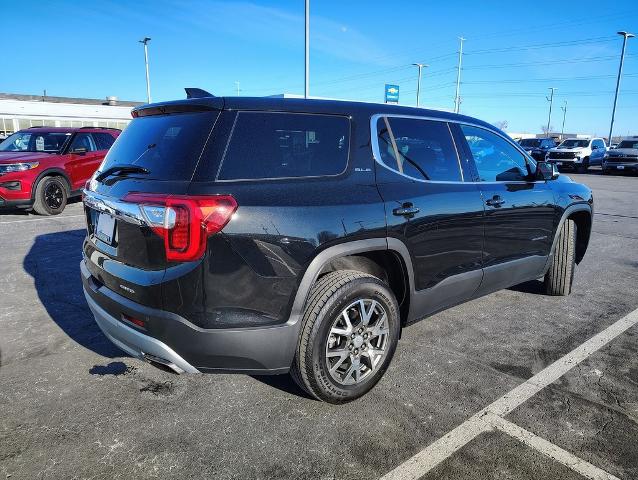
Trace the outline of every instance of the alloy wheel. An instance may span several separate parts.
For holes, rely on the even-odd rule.
[[[326,362],[330,376],[338,383],[344,385],[351,385],[361,383],[373,374],[382,363],[387,353],[389,334],[389,326],[387,313],[383,307],[378,301],[366,298],[357,300],[346,307],[334,321],[328,335],[325,352]]]

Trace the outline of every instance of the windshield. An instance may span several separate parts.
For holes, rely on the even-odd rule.
[[[570,139],[563,141],[560,145],[560,147],[570,148],[574,148],[587,147],[589,144],[589,140]]]
[[[620,144],[615,148],[622,149],[638,149],[638,140],[634,140],[628,141],[630,140],[625,140],[620,142]]]
[[[16,132],[0,143],[0,151],[9,152],[38,152],[57,153],[61,151],[71,134],[67,132],[33,132],[23,131],[21,132]]]
[[[109,151],[98,171],[103,172],[117,165],[136,165],[149,171],[143,177],[158,180],[189,180],[192,176],[204,146],[219,112],[209,112],[185,113],[165,115],[154,115],[135,118],[120,135]]]
[[[521,146],[526,147],[538,147],[542,144],[540,139],[523,139],[519,142]]]

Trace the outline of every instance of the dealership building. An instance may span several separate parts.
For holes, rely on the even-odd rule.
[[[121,101],[116,97],[107,97],[103,100],[95,99],[77,98],[0,93],[0,135],[5,136],[19,130],[35,126],[68,127],[79,127],[88,126],[124,129],[131,119],[131,108],[142,104],[142,102]]]

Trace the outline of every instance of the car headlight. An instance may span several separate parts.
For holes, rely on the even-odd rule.
[[[0,165],[0,175],[6,174],[8,173],[24,171],[29,170],[35,168],[39,165],[39,162],[23,162],[25,163],[20,163],[4,164]]]

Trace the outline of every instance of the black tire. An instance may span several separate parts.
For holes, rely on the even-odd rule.
[[[579,166],[577,166],[577,172],[580,173],[587,173],[589,169],[589,157],[585,157],[583,160],[581,165]]]
[[[571,292],[575,268],[576,229],[577,229],[575,222],[571,219],[567,219],[562,226],[552,259],[550,267],[544,278],[545,291],[548,295],[561,296],[568,296]]]
[[[33,209],[37,214],[46,216],[51,215],[57,215],[61,213],[66,206],[68,198],[68,187],[64,179],[57,177],[45,177],[38,182],[36,188]]]
[[[378,278],[358,271],[348,270],[341,270],[329,273],[319,279],[310,291],[303,316],[299,342],[291,370],[291,376],[300,387],[317,399],[335,404],[345,403],[354,400],[371,390],[384,374],[395,352],[400,332],[400,318],[398,305],[395,296],[386,284]],[[331,338],[335,338],[331,330],[346,309],[361,299],[377,301],[386,313],[388,325],[385,342],[385,352],[377,365],[364,374],[356,383],[348,385],[338,382],[328,368],[327,347]],[[352,367],[355,361],[364,364],[364,346],[361,351],[361,356],[356,359],[351,354],[347,359]],[[349,343],[341,347],[345,350],[351,341],[346,334],[339,342],[344,341]],[[356,316],[352,318],[354,327],[356,320]],[[346,360],[338,359],[345,364]],[[365,361],[371,361],[369,356]]]

